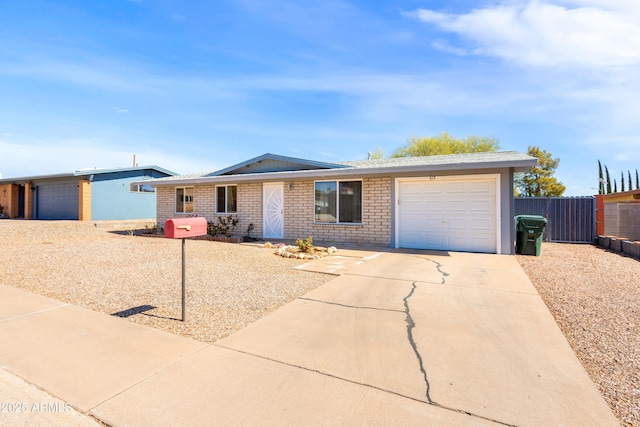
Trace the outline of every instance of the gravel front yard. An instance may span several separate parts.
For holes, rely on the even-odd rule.
[[[583,365],[618,418],[627,426],[640,426],[640,261],[607,251],[592,245],[543,243],[540,257],[518,255],[517,259],[533,283]]]
[[[152,306],[149,310],[127,316],[131,321],[210,343],[226,336],[313,289],[329,281],[333,276],[296,270],[292,267],[309,261],[284,258],[274,255],[274,250],[252,246],[206,241],[186,241],[186,322],[181,322],[181,240],[140,237],[114,232],[118,229],[145,227],[143,222],[124,226],[117,222],[66,222],[0,220],[0,284],[16,287],[90,309],[109,314],[122,312],[125,317],[137,307]]]

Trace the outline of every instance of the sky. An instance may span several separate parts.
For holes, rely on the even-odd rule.
[[[217,1],[141,0],[24,1],[0,0],[0,174],[5,178],[70,172],[85,168],[131,167],[135,153],[138,165],[155,165],[182,174],[213,171],[268,153],[327,162],[366,159],[367,153],[381,148],[387,157],[413,137],[449,134],[463,139],[471,135],[498,138],[502,150],[524,151],[535,145],[561,159],[555,176],[568,187],[565,196],[595,195],[598,184],[598,160],[608,167],[614,179],[640,168],[640,4],[635,0],[384,0],[221,0]]]

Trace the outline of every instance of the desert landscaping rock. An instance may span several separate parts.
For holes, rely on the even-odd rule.
[[[272,311],[330,280],[333,276],[293,269],[306,260],[274,257],[273,250],[257,246],[196,240],[186,240],[186,321],[181,323],[181,241],[161,238],[152,239],[133,236],[127,229],[136,225],[113,222],[41,221],[0,221],[0,247],[4,248],[0,261],[0,283],[108,314],[116,314],[131,321],[210,343],[234,332]]]
[[[276,248],[275,254],[285,258],[305,259],[308,260],[319,259],[331,254],[337,252],[337,248],[333,246],[326,248],[318,246],[314,247],[308,252],[302,252],[297,246],[282,244],[282,243],[274,245],[270,242],[266,242],[264,247],[270,249],[275,247]]]
[[[186,242],[186,280],[187,286],[186,321],[181,323],[181,241],[161,238],[149,239],[134,236],[133,227],[144,228],[144,224],[125,224],[116,222],[38,221],[0,221],[0,284],[14,287],[94,310],[123,317],[122,321],[132,321],[211,344],[330,280],[335,276],[298,270],[293,267],[309,262],[303,259],[274,256],[275,246],[236,244],[194,240]],[[540,294],[585,368],[614,412],[625,426],[640,426],[640,271],[640,261],[590,245],[579,245],[544,243],[540,256],[516,256]]]
[[[640,261],[587,244],[545,243],[541,249],[541,256],[517,256],[518,260],[536,288],[583,365],[616,415],[625,426],[640,426]]]

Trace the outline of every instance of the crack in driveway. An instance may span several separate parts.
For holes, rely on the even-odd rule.
[[[447,278],[451,274],[444,271],[445,265],[427,257],[412,255],[434,265],[441,277],[440,282],[429,282],[421,280],[414,280],[400,279],[396,277],[384,277],[376,275],[380,279],[401,280],[411,284],[411,289],[403,299],[403,310],[388,309],[368,306],[357,306],[303,297],[299,297],[298,299],[352,309],[358,309],[404,313],[408,340],[414,354],[418,361],[419,367],[425,386],[424,399],[375,385],[362,382],[312,368],[292,364],[253,354],[252,355],[316,373],[325,376],[367,387],[419,402],[448,411],[491,422],[501,426],[516,427],[515,425],[476,413],[436,402],[431,397],[432,390],[425,362],[421,354],[414,336],[414,331],[416,324],[411,311],[410,300],[414,295],[420,283],[432,285],[446,285]],[[372,277],[365,274],[360,275],[346,274],[351,276]],[[230,350],[241,351],[220,345],[219,346]]]
[[[431,398],[431,386],[422,356],[419,351],[417,344],[414,338],[413,329],[417,326],[410,311],[409,300],[414,294],[417,288],[418,281],[413,281],[411,290],[403,299],[406,317],[405,320],[407,324],[407,336],[411,347],[418,361],[420,370],[426,387],[425,394],[427,404],[446,410],[470,416],[474,418],[483,419],[498,424],[511,427],[516,427],[514,425],[488,417],[470,412],[465,410],[443,405],[436,402]],[[445,285],[446,277],[450,274],[441,270],[442,264],[430,259],[419,257],[422,259],[436,264],[436,268],[442,275],[442,280],[441,284]]]
[[[417,287],[417,281],[413,281],[411,289],[408,295],[403,298],[404,307],[406,316],[405,320],[407,324],[407,338],[412,349],[418,360],[420,371],[421,371],[426,388],[425,395],[428,403],[430,404],[439,405],[433,401],[430,395],[431,387],[422,356],[419,351],[418,347],[413,335],[413,330],[416,325],[411,313],[409,304],[409,300],[413,295]],[[418,258],[435,264],[437,270],[442,276],[441,284],[444,285],[446,278],[449,274],[442,270],[443,265],[431,259],[422,257],[418,257]]]
[[[320,303],[322,304],[333,305],[346,308],[355,309],[372,310],[379,311],[392,312],[403,313],[406,311],[400,310],[390,309],[374,307],[364,306],[356,306],[327,301],[320,300],[309,298],[303,297],[299,297],[298,300],[303,300]]]
[[[435,264],[436,266],[437,271],[442,275],[442,280],[440,284],[444,285],[445,283],[446,277],[450,275],[441,269],[443,265],[436,261],[429,258],[419,257],[419,256],[417,257],[421,259]]]
[[[425,395],[428,403],[432,404],[436,403],[430,398],[430,385],[422,357],[417,347],[417,344],[414,339],[413,334],[413,330],[415,326],[415,323],[411,314],[408,301],[416,289],[416,282],[413,282],[411,290],[409,294],[403,298],[405,310],[407,326],[407,334],[409,342],[418,360],[419,365],[426,387]]]

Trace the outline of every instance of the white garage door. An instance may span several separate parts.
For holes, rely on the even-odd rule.
[[[498,175],[480,177],[441,177],[413,179],[400,179],[398,187],[397,246],[407,248],[496,253],[498,249],[497,202],[496,190]]]

